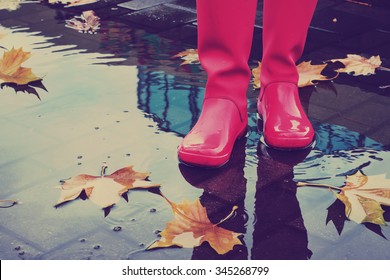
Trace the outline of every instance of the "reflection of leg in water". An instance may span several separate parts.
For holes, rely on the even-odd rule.
[[[236,144],[231,159],[228,164],[218,169],[207,169],[197,168],[180,165],[180,170],[183,176],[189,183],[195,187],[203,189],[204,191],[200,199],[203,206],[206,207],[208,216],[213,223],[217,223],[229,214],[233,206],[238,206],[236,213],[233,217],[222,223],[220,227],[240,233],[246,233],[245,225],[247,221],[247,215],[244,208],[244,202],[246,190],[246,180],[244,176],[245,150],[246,139],[240,139]],[[206,242],[202,245],[194,249],[192,259],[248,259],[247,249],[244,245],[240,246],[235,246],[233,250],[224,255],[218,255]]]
[[[252,255],[252,259],[280,259],[284,260],[295,259],[309,259],[313,253],[308,249],[308,241],[307,232],[304,226],[302,215],[296,195],[296,185],[293,179],[293,166],[306,157],[305,151],[284,153],[270,150],[269,151],[275,153],[270,156],[266,151],[263,145],[259,145],[259,150],[258,177],[255,206],[256,223],[254,227]],[[289,162],[278,160],[278,155],[280,159],[286,158]]]

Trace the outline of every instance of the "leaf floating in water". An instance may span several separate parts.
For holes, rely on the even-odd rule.
[[[198,64],[199,62],[198,50],[196,49],[186,49],[188,50],[178,53],[178,54],[173,56],[173,58],[180,58],[185,61],[180,65],[193,64]]]
[[[0,81],[3,81],[5,83],[13,83],[17,85],[25,85],[31,82],[35,81],[42,80],[42,79],[38,77],[32,72],[31,68],[25,68],[21,66],[23,63],[31,57],[31,52],[24,52],[22,48],[17,49],[13,48],[9,51],[5,51],[1,60],[0,58]]]
[[[219,224],[231,217],[236,208],[234,208],[231,214],[217,224],[213,224],[209,219],[205,208],[201,204],[198,198],[193,202],[184,201],[180,204],[173,203],[163,196],[171,206],[174,213],[174,219],[166,224],[166,228],[160,233],[161,239],[153,243],[148,249],[176,246],[187,248],[193,248],[199,246],[204,242],[208,242],[213,249],[219,254],[224,254],[232,250],[235,245],[242,245],[241,241],[238,238],[241,234],[219,227]]]
[[[345,185],[341,188],[325,185],[299,182],[297,186],[303,186],[326,187],[332,189],[337,199],[338,199],[345,205],[345,214],[348,219],[358,223],[369,223],[381,225],[387,225],[383,215],[384,211],[380,205],[390,206],[390,180],[386,178],[385,174],[372,176],[366,176],[359,170],[355,173],[346,177]]]
[[[83,192],[86,197],[94,203],[102,207],[108,214],[107,209],[109,209],[120,200],[120,197],[127,193],[129,190],[136,189],[145,189],[158,187],[161,185],[154,184],[145,180],[149,175],[149,173],[143,173],[134,171],[132,165],[118,170],[107,176],[97,176],[82,174],[63,181],[63,184],[58,187],[61,189],[61,194],[56,206],[75,199],[79,197]]]
[[[19,203],[15,200],[0,200],[0,208],[9,208]]]
[[[346,73],[355,76],[363,75],[364,76],[371,75],[375,74],[375,70],[381,66],[382,62],[379,55],[373,56],[368,59],[359,55],[353,54],[348,54],[346,58],[328,60],[334,62],[341,62],[346,68],[341,68],[335,71],[342,73]],[[385,70],[386,68],[382,68]]]
[[[93,34],[97,33],[97,30],[100,29],[100,18],[95,15],[94,11],[90,10],[88,11],[84,11],[81,16],[75,16],[75,17],[71,19],[66,21],[66,27],[71,28],[83,33],[89,33]]]

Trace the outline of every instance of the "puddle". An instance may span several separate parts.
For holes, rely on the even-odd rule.
[[[381,143],[341,126],[315,120],[314,124],[317,136],[315,146],[310,150],[287,153],[275,151],[261,144],[256,114],[251,111],[247,137],[237,142],[230,162],[221,169],[207,170],[178,165],[176,149],[181,139],[195,123],[199,115],[204,92],[205,75],[199,65],[180,66],[181,61],[171,56],[191,47],[127,25],[103,19],[97,34],[83,34],[65,27],[65,21],[74,15],[42,6],[40,12],[23,17],[18,21],[7,18],[2,29],[7,35],[0,39],[0,45],[7,48],[20,47],[33,54],[25,65],[41,78],[44,88],[31,85],[37,94],[21,91],[16,94],[13,87],[4,87],[0,92],[2,138],[0,142],[0,199],[23,201],[8,209],[1,209],[0,215],[7,232],[32,242],[35,253],[28,258],[55,259],[297,259],[388,258],[390,233],[384,226],[373,227],[335,218],[343,215],[343,205],[332,205],[337,200],[328,189],[304,187],[297,188],[296,183],[301,181],[342,186],[346,177],[361,169],[367,176],[389,173],[390,154]],[[151,172],[150,181],[161,185],[161,192],[173,202],[180,203],[185,199],[192,201],[199,198],[211,222],[216,224],[229,214],[234,206],[238,207],[233,216],[221,224],[223,228],[239,233],[241,243],[224,255],[217,254],[207,242],[194,249],[169,248],[146,251],[147,247],[160,237],[168,222],[175,218],[172,208],[161,196],[146,190],[129,191],[127,200],[121,198],[105,218],[102,209],[92,203],[79,198],[57,209],[53,208],[59,197],[59,190],[54,188],[62,178],[70,178],[79,174],[100,175],[102,163],[106,164],[105,175],[131,164],[139,172]]]

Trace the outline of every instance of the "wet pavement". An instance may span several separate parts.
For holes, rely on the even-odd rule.
[[[194,0],[156,0],[108,1],[102,0],[95,3],[67,8],[38,1],[21,1],[20,7],[11,11],[0,9],[0,46],[8,50],[21,47],[33,55],[22,65],[30,68],[43,80],[23,86],[5,84],[0,91],[0,200],[17,200],[18,204],[0,210],[0,259],[323,259],[390,259],[390,227],[373,223],[368,219],[360,222],[346,216],[344,203],[327,187],[298,187],[296,182],[311,182],[343,187],[347,179],[359,170],[377,183],[388,197],[390,169],[390,72],[378,69],[375,75],[365,76],[338,75],[337,79],[301,89],[301,99],[316,130],[316,144],[311,150],[283,152],[270,149],[262,143],[257,121],[256,101],[259,90],[248,88],[249,126],[247,136],[237,142],[230,162],[218,170],[207,170],[179,165],[175,149],[199,116],[206,79],[205,73],[199,64],[181,65],[182,60],[172,57],[182,51],[196,47],[196,13]],[[100,207],[86,199],[79,198],[54,208],[60,196],[59,182],[80,174],[99,176],[103,164],[108,165],[107,174],[132,164],[137,171],[151,173],[148,180],[161,186],[160,191],[172,201],[178,203],[199,198],[212,222],[217,223],[230,214],[233,206],[238,206],[233,216],[221,224],[223,228],[241,233],[240,239],[243,245],[237,245],[228,253],[220,256],[207,242],[195,248],[166,248],[146,250],[148,246],[158,240],[167,223],[173,219],[172,208],[156,191],[132,190],[112,208],[106,217]],[[390,8],[386,0],[359,1],[320,0],[311,25],[302,61],[320,62],[354,53],[367,57],[380,55],[383,67],[390,67]],[[66,20],[92,9],[102,21],[96,34],[78,32],[65,26]],[[253,69],[261,58],[262,7],[259,1],[250,65]],[[385,221],[390,221],[390,204],[367,201],[374,204]],[[367,215],[381,215],[378,211],[374,213],[365,208]]]

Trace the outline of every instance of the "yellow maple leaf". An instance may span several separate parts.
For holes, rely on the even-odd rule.
[[[56,206],[75,199],[79,197],[82,191],[85,191],[86,196],[93,202],[103,208],[109,207],[117,203],[122,195],[132,189],[144,189],[156,187],[160,186],[144,180],[149,176],[149,173],[145,173],[134,171],[132,166],[128,166],[120,169],[107,176],[96,176],[84,174],[78,175],[66,180],[59,187],[61,191],[59,199]]]
[[[188,49],[184,51],[179,53],[178,54],[173,56],[173,58],[180,58],[185,61],[180,65],[193,64],[199,63],[198,49]]]
[[[0,40],[6,36],[7,34],[5,31],[0,29]]]
[[[313,65],[310,60],[309,62],[304,61],[297,66],[297,68],[299,75],[298,87],[303,87],[315,85],[318,84],[313,81],[328,81],[336,78],[338,76],[337,72],[335,76],[330,78],[323,75],[321,73],[327,65],[328,64]]]
[[[262,86],[259,84],[261,84],[260,80],[261,70],[261,63],[262,62],[258,61],[258,67],[252,69],[252,74],[254,78],[253,83],[253,84],[254,89],[258,89]]]
[[[213,224],[209,219],[205,208],[201,204],[198,198],[193,202],[184,201],[180,204],[176,204],[167,200],[171,204],[174,215],[174,219],[166,224],[166,228],[160,233],[161,239],[153,243],[148,249],[176,246],[187,248],[193,248],[198,246],[207,241],[213,249],[219,254],[224,254],[232,250],[235,245],[242,245],[241,241],[238,238],[241,234],[219,227],[219,224],[229,218],[236,208],[235,207],[230,215],[217,224]]]
[[[346,177],[345,185],[340,188],[332,186],[326,185],[299,182],[297,186],[307,186],[326,187],[338,191],[333,191],[337,199],[339,199],[345,206],[345,214],[347,218],[358,223],[364,223],[366,222],[381,225],[386,225],[383,215],[384,211],[381,206],[382,205],[390,206],[390,180],[386,178],[385,174],[370,176],[365,175],[360,171],[358,171],[353,174]]]
[[[21,67],[21,64],[27,60],[31,57],[31,52],[24,52],[21,48],[17,49],[13,48],[9,51],[4,52],[3,57],[0,61],[0,79],[7,83],[14,83],[20,85],[24,85],[29,83],[33,81],[42,80],[33,74],[31,68],[27,68]]]
[[[0,10],[4,10],[12,11],[17,10],[20,6],[20,0],[9,0],[5,1],[0,1]]]
[[[321,74],[321,73],[328,64],[313,65],[310,60],[307,62],[305,61],[296,66],[299,74],[298,87],[304,87],[318,84],[313,81],[328,81],[334,79],[338,76],[338,72],[334,77],[327,77]],[[260,61],[258,61],[258,67],[252,69],[252,74],[254,78],[253,83],[253,88],[258,89],[262,86],[260,85],[261,67],[262,65]]]
[[[365,76],[375,74],[375,69],[380,67],[382,62],[379,55],[375,56],[372,56],[368,59],[359,55],[351,54],[347,54],[347,58],[339,59],[333,59],[328,61],[335,62],[340,62],[345,65],[345,68],[341,68],[336,71],[343,73],[351,74],[354,76],[364,75]]]

